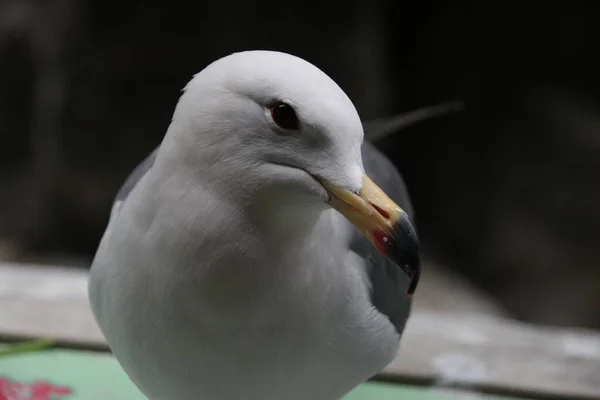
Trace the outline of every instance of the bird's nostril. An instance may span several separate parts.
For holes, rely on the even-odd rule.
[[[390,217],[389,213],[384,210],[375,204],[374,203],[370,203],[378,212],[381,215],[386,219],[389,219]]]

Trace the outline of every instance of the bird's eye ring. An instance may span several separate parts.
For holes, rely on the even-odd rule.
[[[300,126],[299,120],[297,115],[293,107],[286,103],[281,101],[277,101],[270,105],[269,109],[271,117],[277,126],[283,129],[288,130],[298,130]]]

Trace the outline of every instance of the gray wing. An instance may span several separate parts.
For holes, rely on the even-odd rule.
[[[122,205],[136,185],[151,168],[154,163],[158,149],[157,147],[131,172],[122,185],[116,195],[113,202],[109,220],[108,230],[110,226],[110,222],[118,215]]]
[[[404,271],[374,248],[368,239],[357,230],[353,229],[349,248],[363,258],[366,263],[367,272],[370,282],[371,300],[376,308],[383,314],[387,316],[399,334],[403,332],[405,324],[410,312],[411,300],[406,293],[410,282]],[[405,183],[397,170],[390,160],[372,144],[365,140],[362,147],[363,162],[366,174],[395,202],[406,211],[410,218],[413,219],[413,210]]]
[[[128,196],[136,185],[145,174],[150,170],[154,163],[158,149],[157,147],[132,171],[123,184],[119,190],[114,200],[115,204],[119,204],[125,201]]]

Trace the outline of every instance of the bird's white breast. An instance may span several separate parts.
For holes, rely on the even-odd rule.
[[[262,255],[262,260],[246,261],[243,254],[223,255],[216,244],[207,240],[202,259],[173,256],[172,249],[157,246],[151,229],[140,238],[139,224],[124,219],[112,221],[99,249],[91,271],[90,296],[95,315],[115,355],[133,381],[152,400],[335,400],[382,369],[395,355],[399,338],[389,321],[372,307],[362,273],[362,266],[353,254],[335,244],[335,233],[327,230],[302,243],[303,249],[287,255],[283,252]],[[211,270],[229,271],[220,275],[203,270],[208,259],[212,261]],[[339,218],[328,213],[324,218]]]

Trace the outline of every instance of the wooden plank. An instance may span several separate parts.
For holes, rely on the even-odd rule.
[[[545,328],[503,319],[489,318],[481,315],[461,316],[420,311],[413,313],[402,340],[399,355],[382,373],[392,378],[402,376],[431,377],[435,385],[481,388],[495,392],[517,391],[553,395],[563,398],[569,397],[600,398],[600,333],[582,330]]]
[[[428,380],[439,386],[455,386],[477,390],[508,391],[513,390],[558,396],[558,398],[600,398],[600,333],[586,330],[544,328],[478,314],[455,314],[431,312],[424,309],[418,309],[413,312],[404,335],[399,355],[381,374],[381,378],[406,381],[411,379]],[[27,266],[2,265],[0,269],[0,334],[23,337],[50,337],[79,345],[107,347],[103,337],[93,319],[86,297],[87,271]]]
[[[87,271],[66,268],[33,266],[18,264],[0,264],[0,334],[7,336],[26,337],[45,337],[87,346],[98,346],[106,348],[105,340],[93,318],[87,298]]]

